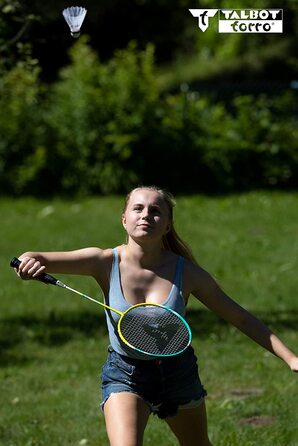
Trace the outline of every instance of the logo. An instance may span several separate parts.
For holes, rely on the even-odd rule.
[[[218,10],[216,9],[206,9],[208,10],[200,9],[189,9],[189,10],[193,16],[198,18],[198,26],[204,33],[209,26],[209,19],[210,17],[214,17]]]
[[[188,9],[193,16],[198,18],[198,26],[201,31],[205,32],[209,26],[209,18],[214,17],[218,12],[218,33],[283,33],[283,9]]]

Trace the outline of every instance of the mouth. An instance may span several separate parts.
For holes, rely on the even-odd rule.
[[[149,228],[153,227],[149,224],[147,223],[142,223],[138,225],[138,227]]]

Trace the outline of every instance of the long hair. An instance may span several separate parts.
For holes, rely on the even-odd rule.
[[[197,263],[191,249],[185,241],[180,238],[175,229],[174,224],[173,212],[176,202],[172,194],[164,189],[160,188],[156,186],[140,186],[130,191],[126,197],[123,213],[125,212],[131,196],[134,192],[139,190],[144,189],[150,190],[158,193],[162,198],[166,204],[168,208],[171,225],[170,229],[163,237],[163,244],[164,248],[177,254],[189,260],[194,263]]]

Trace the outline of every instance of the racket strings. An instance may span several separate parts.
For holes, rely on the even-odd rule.
[[[182,318],[167,308],[145,305],[141,307],[133,308],[123,315],[119,328],[123,337],[127,343],[138,350],[151,355],[169,355],[176,354],[183,351],[189,344],[190,340],[189,330]]]

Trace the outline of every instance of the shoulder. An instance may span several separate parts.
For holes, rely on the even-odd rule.
[[[218,287],[215,281],[209,273],[203,268],[199,265],[187,259],[184,259],[184,282],[187,295],[192,294],[196,296],[200,296],[205,294],[207,290],[213,287]]]
[[[184,273],[187,279],[192,282],[197,276],[198,274],[200,275],[203,270],[199,265],[186,258],[184,258]]]
[[[80,249],[64,253],[64,259],[68,261],[74,265],[73,267],[74,269],[76,264],[78,271],[74,271],[80,274],[87,274],[95,277],[98,281],[107,274],[109,270],[112,263],[113,255],[113,249],[103,249],[96,247],[88,247]]]
[[[113,259],[113,250],[112,248],[104,249],[93,247],[89,247],[91,248],[85,248],[85,252],[86,256],[88,256],[91,261],[93,260],[94,266],[97,270],[98,267],[102,268],[103,267],[110,267],[112,263]]]
[[[83,250],[82,255],[85,255],[88,260],[89,266],[90,264],[91,274],[96,280],[104,291],[108,288],[113,259],[113,248],[103,249],[95,247],[90,247]]]

